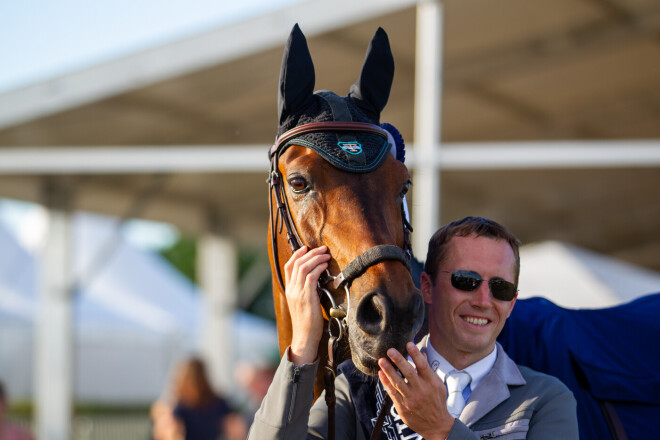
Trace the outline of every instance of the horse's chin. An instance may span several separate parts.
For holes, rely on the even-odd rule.
[[[378,364],[378,360],[383,357],[388,357],[386,352],[389,347],[382,346],[381,348],[375,348],[371,350],[365,349],[365,347],[369,348],[369,345],[359,341],[351,340],[354,338],[349,338],[351,341],[351,354],[352,360],[356,368],[366,375],[373,376],[377,375],[380,368]],[[405,353],[405,341],[400,344],[402,346],[393,346],[401,353]]]
[[[377,364],[378,359],[370,356],[364,352],[362,355],[357,354],[354,348],[351,352],[353,362],[356,368],[360,371],[366,375],[373,376],[377,375],[379,369],[378,362]]]

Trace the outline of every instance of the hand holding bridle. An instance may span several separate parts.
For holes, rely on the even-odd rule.
[[[294,253],[284,266],[286,288],[285,292],[292,323],[292,338],[290,352],[291,361],[297,365],[313,363],[317,357],[318,346],[322,336],[324,325],[320,301],[317,291],[317,283],[320,276],[327,267],[330,256],[327,252],[327,247],[323,246],[307,251],[307,247],[303,246]]]
[[[444,384],[430,366],[425,355],[421,353],[414,343],[408,341],[406,348],[415,365],[414,366],[395,349],[390,348],[387,353],[390,360],[381,357],[378,362],[381,369],[378,373],[380,381],[392,400],[397,412],[406,425],[427,440],[440,439],[446,439],[452,427],[455,420],[449,413],[446,405],[447,393]],[[395,369],[392,363],[397,366],[403,377]]]

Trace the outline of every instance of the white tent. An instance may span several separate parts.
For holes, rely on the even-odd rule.
[[[554,241],[546,241],[523,246],[520,251],[521,259],[521,269],[519,285],[519,298],[544,297],[563,307],[572,308],[600,308],[618,305],[647,294],[660,292],[660,273],[645,269],[568,244]]]
[[[76,353],[74,379],[76,399],[80,401],[114,403],[148,403],[160,394],[170,379],[172,367],[184,356],[197,350],[202,313],[201,295],[194,285],[158,256],[135,248],[121,241],[116,232],[116,219],[77,213],[73,220],[73,241],[72,252],[74,291],[75,341]],[[37,310],[36,259],[18,244],[6,230],[0,227],[0,378],[6,382],[15,398],[28,398],[32,393],[33,325]],[[274,324],[240,312],[234,319],[238,359],[256,362],[270,350],[276,350],[277,340]]]
[[[9,233],[5,228],[0,225],[0,378],[7,386],[13,397],[25,395],[31,382],[32,348],[32,322],[34,311],[34,302],[32,296],[25,294],[33,290],[33,283],[35,266],[30,256]]]

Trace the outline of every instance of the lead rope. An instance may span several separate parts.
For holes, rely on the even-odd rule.
[[[336,404],[335,387],[334,383],[335,381],[337,367],[334,360],[337,353],[338,341],[336,337],[331,335],[328,341],[328,360],[324,375],[325,389],[325,399],[328,410],[328,440],[335,440],[335,408]],[[330,331],[330,326],[333,320],[330,320],[328,324]]]
[[[370,440],[378,440],[380,437],[385,418],[387,414],[390,410],[393,403],[388,394],[386,396],[382,403],[380,411],[379,411],[377,420],[371,435]]]
[[[335,382],[337,367],[335,361],[338,357],[338,353],[339,342],[343,337],[341,309],[331,308],[331,318],[328,323],[328,330],[329,334],[328,345],[328,360],[324,374],[325,401],[328,409],[328,425],[327,440],[335,440],[335,409],[336,405]],[[377,420],[369,440],[379,440],[386,415],[389,413],[393,403],[389,395],[386,395],[378,414]],[[333,335],[331,327],[333,319],[339,327],[339,337]]]

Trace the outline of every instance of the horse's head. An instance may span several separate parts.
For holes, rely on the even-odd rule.
[[[345,322],[353,361],[360,370],[373,375],[378,371],[377,361],[391,346],[405,353],[405,343],[413,338],[423,321],[423,300],[410,275],[410,227],[406,217],[405,194],[410,184],[410,175],[402,162],[391,133],[378,126],[380,114],[388,99],[393,76],[394,64],[386,33],[380,28],[372,40],[359,78],[344,98],[326,90],[314,93],[314,69],[305,38],[296,24],[291,34],[284,54],[280,79],[278,137],[271,151],[271,241],[274,278],[282,289],[282,268],[294,248],[304,244],[310,247],[327,246],[332,257],[327,276],[320,284],[327,297],[323,301],[339,305],[327,315],[346,314]]]

